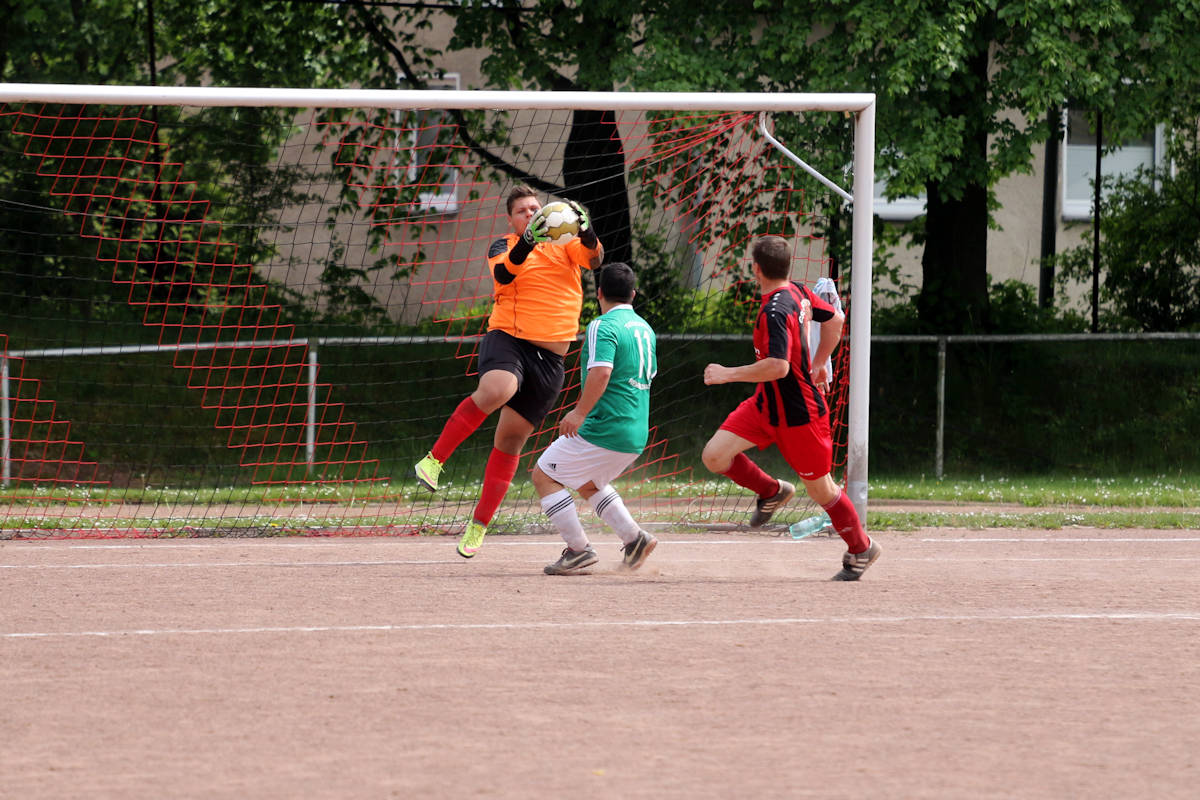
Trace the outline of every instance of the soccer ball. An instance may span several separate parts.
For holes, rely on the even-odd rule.
[[[566,243],[579,234],[579,217],[571,206],[567,202],[556,201],[547,204],[541,208],[541,213],[546,221],[547,232],[551,242],[561,245]]]

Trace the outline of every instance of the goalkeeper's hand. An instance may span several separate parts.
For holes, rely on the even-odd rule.
[[[550,241],[547,221],[545,216],[540,209],[529,221],[521,238],[531,247],[536,244]]]
[[[589,248],[594,248],[598,242],[598,238],[592,227],[590,219],[586,209],[579,203],[573,200],[569,200],[568,204],[576,213],[579,219],[579,238],[584,245]]]

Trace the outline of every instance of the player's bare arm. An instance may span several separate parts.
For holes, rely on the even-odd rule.
[[[713,385],[737,382],[761,383],[779,379],[784,377],[789,373],[790,365],[786,359],[768,357],[750,364],[733,367],[727,367],[719,364],[711,363],[706,366],[704,373],[704,381],[706,385]]]
[[[814,367],[812,373],[813,382],[827,392],[831,378],[827,367],[828,360],[839,344],[843,330],[844,316],[843,312],[836,312],[833,318],[820,323],[820,337],[818,346],[812,360]]]
[[[604,250],[603,244],[598,242],[596,249],[595,254],[589,257],[589,268],[594,270],[598,269],[603,262]]]
[[[832,318],[820,323],[820,337],[818,346],[812,358],[814,364],[819,363],[823,364],[833,353],[840,341],[844,323],[844,314],[837,311]]]
[[[573,409],[563,417],[559,424],[561,434],[568,437],[577,435],[578,430],[583,424],[587,416],[606,390],[612,373],[612,368],[607,366],[597,366],[588,370],[587,379],[579,400]]]

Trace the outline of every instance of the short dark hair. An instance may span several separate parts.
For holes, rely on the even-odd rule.
[[[509,193],[506,203],[506,209],[508,214],[512,214],[512,209],[514,205],[519,199],[532,196],[536,198],[537,194],[536,190],[526,184],[517,184]]]
[[[791,269],[791,249],[786,239],[780,236],[768,235],[759,238],[754,244],[752,250],[752,257],[767,278],[776,280],[789,278]]]
[[[616,303],[628,303],[632,301],[636,287],[636,276],[630,266],[623,262],[613,262],[603,267],[598,279],[598,287],[608,301]]]

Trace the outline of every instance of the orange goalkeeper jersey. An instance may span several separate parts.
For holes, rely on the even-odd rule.
[[[589,260],[599,252],[599,244],[594,248],[587,248],[577,237],[562,245],[543,243],[535,245],[522,264],[513,264],[509,259],[509,253],[519,237],[512,233],[493,243],[489,251],[489,266],[494,272],[498,264],[514,278],[508,283],[494,282],[494,306],[489,319],[488,329],[503,331],[517,338],[536,341],[557,342],[574,340],[579,332],[579,321],[582,305],[581,269],[589,269]]]

